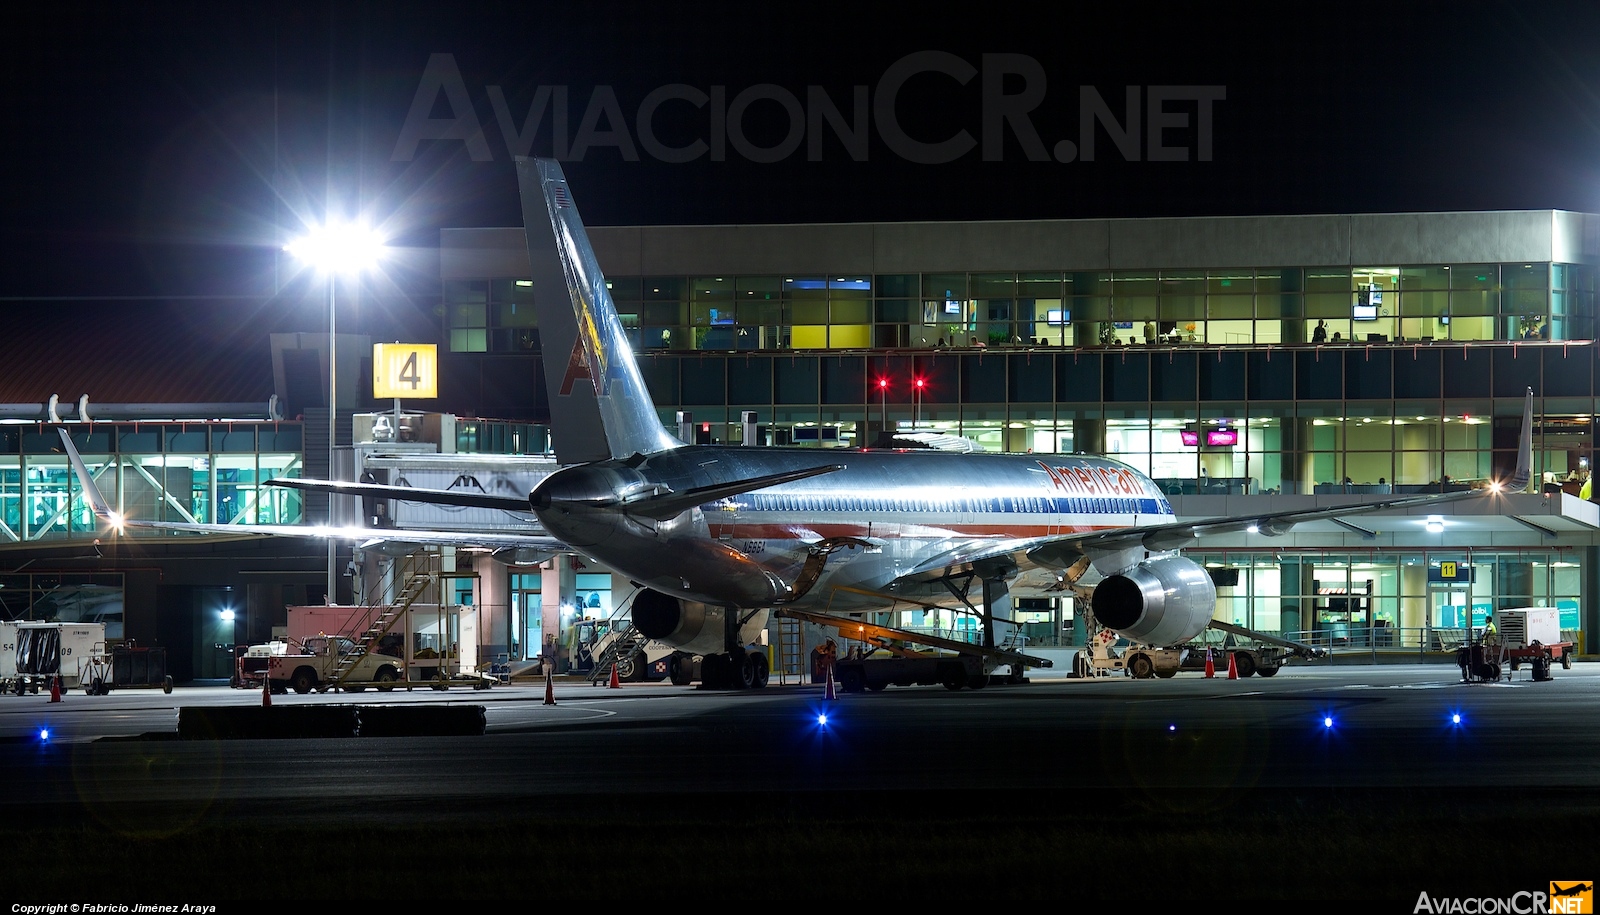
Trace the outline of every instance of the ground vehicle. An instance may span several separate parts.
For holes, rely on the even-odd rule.
[[[1224,643],[1214,646],[1196,643],[1173,647],[1129,646],[1119,651],[1114,645],[1116,634],[1104,629],[1078,657],[1073,669],[1081,677],[1123,670],[1136,680],[1154,677],[1169,678],[1181,671],[1199,671],[1204,669],[1209,647],[1214,668],[1225,673],[1231,660],[1238,677],[1260,676],[1271,677],[1292,657],[1308,658],[1320,656],[1323,651],[1310,646],[1214,620],[1208,628],[1264,644],[1245,645]]]
[[[30,690],[35,693],[48,688],[50,681],[59,676],[65,689],[92,685],[93,673],[87,681],[83,680],[84,668],[97,653],[103,654],[105,645],[104,623],[76,623],[13,621],[0,623],[0,688],[20,695]]]
[[[356,692],[370,684],[387,691],[403,676],[405,663],[401,657],[377,653],[367,653],[358,648],[354,640],[343,636],[319,636],[305,639],[299,653],[292,653],[293,645],[283,654],[269,654],[267,672],[273,692],[282,693],[292,688],[296,693],[302,694],[337,686]]]
[[[1524,664],[1531,665],[1534,681],[1551,680],[1550,671],[1554,663],[1559,661],[1564,669],[1571,669],[1573,643],[1561,639],[1559,624],[1559,610],[1555,608],[1515,608],[1499,610],[1497,631],[1477,643],[1458,649],[1458,665],[1462,667],[1465,679],[1498,680],[1501,666],[1505,663],[1514,672]]]
[[[578,638],[593,666],[589,672],[591,682],[609,676],[614,662],[619,680],[626,682],[657,681],[667,678],[672,671],[670,660],[675,650],[665,643],[643,637],[627,618],[604,622],[580,623]]]
[[[289,646],[286,641],[276,640],[268,643],[257,645],[235,645],[233,649],[235,656],[235,672],[230,681],[230,686],[235,688],[260,689],[268,667],[270,657],[287,655]]]

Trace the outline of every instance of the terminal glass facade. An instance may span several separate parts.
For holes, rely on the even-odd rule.
[[[300,491],[262,485],[267,479],[302,476],[302,429],[298,423],[193,423],[103,423],[68,426],[103,496],[115,511],[140,519],[197,523],[292,524],[304,519]],[[0,425],[0,543],[93,536],[99,527],[62,452],[56,427],[42,424]]]
[[[1319,342],[1458,341],[1534,339],[1591,339],[1594,335],[1594,274],[1588,266],[1561,263],[1464,264],[977,273],[658,276],[620,276],[609,279],[613,300],[639,351],[717,351],[1116,346],[1275,345]],[[530,281],[503,277],[446,281],[446,336],[452,352],[524,352],[539,348]]]

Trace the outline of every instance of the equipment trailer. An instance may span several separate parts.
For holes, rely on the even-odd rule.
[[[1208,628],[1266,644],[1259,646],[1233,646],[1216,648],[1195,644],[1172,647],[1130,646],[1119,653],[1111,646],[1115,639],[1098,638],[1079,654],[1073,669],[1080,676],[1106,675],[1116,670],[1124,670],[1131,678],[1144,679],[1154,677],[1169,678],[1181,671],[1204,670],[1207,651],[1211,650],[1214,667],[1219,671],[1227,671],[1230,655],[1239,677],[1259,676],[1272,678],[1289,659],[1297,657],[1306,659],[1323,656],[1323,650],[1214,619]]]
[[[867,643],[873,646],[860,656],[840,658],[833,662],[838,684],[845,692],[879,691],[890,685],[942,685],[951,690],[958,690],[965,686],[977,690],[988,685],[993,670],[1005,666],[1011,667],[1010,682],[1023,683],[1023,670],[1028,666],[1046,668],[1052,666],[1052,661],[1003,648],[985,646],[882,626],[844,617],[785,608],[783,615],[837,629],[846,638]],[[882,650],[892,657],[871,657]],[[908,645],[928,646],[926,650],[912,649]]]

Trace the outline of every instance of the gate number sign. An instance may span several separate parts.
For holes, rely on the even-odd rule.
[[[373,346],[373,396],[377,398],[437,398],[437,357],[435,344],[418,344],[380,343]]]

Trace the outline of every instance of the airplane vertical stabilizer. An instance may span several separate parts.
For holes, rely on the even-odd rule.
[[[683,445],[663,427],[644,383],[559,163],[544,159],[517,159],[517,164],[551,412],[551,434],[558,462],[570,464],[656,453]],[[552,290],[566,290],[564,295],[551,295]]]

